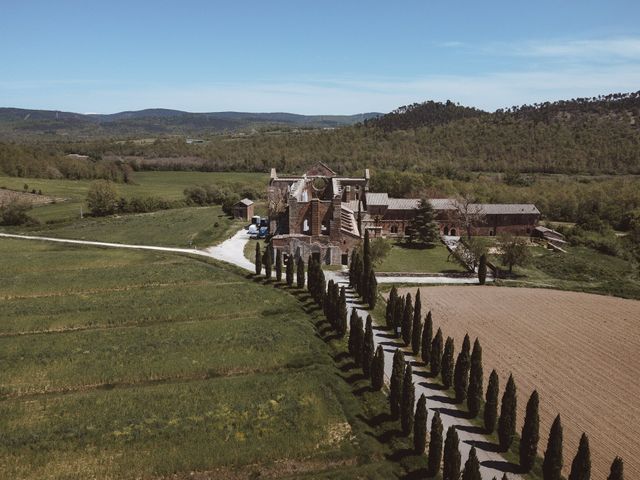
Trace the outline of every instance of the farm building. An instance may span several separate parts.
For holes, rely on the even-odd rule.
[[[240,219],[248,221],[253,217],[254,211],[254,202],[247,198],[245,198],[234,204],[232,208],[233,218]]]
[[[285,255],[300,255],[306,259],[310,254],[327,264],[347,264],[351,253],[368,229],[371,237],[403,237],[420,203],[420,199],[390,198],[387,193],[369,193],[369,170],[365,169],[363,177],[341,177],[320,161],[301,176],[278,176],[276,170],[272,168],[269,184],[269,220],[273,246]],[[534,204],[487,204],[467,203],[453,199],[430,199],[441,234],[454,236],[465,234],[491,236],[506,232],[518,235],[530,235],[538,223],[541,214]]]

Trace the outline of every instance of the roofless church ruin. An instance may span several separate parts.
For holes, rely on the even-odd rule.
[[[403,237],[421,200],[392,198],[386,193],[369,192],[369,170],[365,169],[362,177],[342,177],[320,161],[300,176],[278,176],[276,169],[271,170],[268,193],[270,230],[273,235],[273,247],[287,256],[300,255],[305,259],[310,255],[327,264],[347,264],[351,254],[368,229],[370,237]],[[466,233],[469,215],[475,218],[471,231],[472,235],[495,235],[506,232],[518,235],[530,235],[538,223],[541,214],[534,204],[466,204],[456,199],[429,199],[441,234],[454,236]]]

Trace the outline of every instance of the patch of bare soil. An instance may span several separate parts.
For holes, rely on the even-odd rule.
[[[626,478],[640,478],[640,301],[590,294],[540,289],[467,286],[421,287],[423,311],[432,310],[435,329],[441,327],[445,336],[453,336],[457,350],[461,346],[464,335],[468,332],[472,342],[478,336],[483,348],[485,386],[492,368],[500,374],[500,386],[503,390],[509,373],[513,373],[518,388],[518,432],[521,428],[527,400],[534,389],[539,391],[541,423],[539,453],[544,453],[551,424],[556,414],[561,414],[564,431],[564,471],[566,475],[577,450],[580,435],[586,431],[590,440],[593,478],[607,478],[611,461],[618,455],[624,458]],[[415,289],[402,289],[400,294],[415,293]]]
[[[63,198],[58,198],[45,195],[41,195],[27,192],[22,192],[0,188],[0,205],[2,205],[16,200],[28,203],[34,206],[48,204],[63,201]]]

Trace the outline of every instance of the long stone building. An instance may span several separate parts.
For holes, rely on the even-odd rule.
[[[421,200],[391,198],[385,193],[369,192],[369,171],[365,169],[363,177],[341,177],[320,161],[301,176],[278,176],[276,169],[271,170],[268,195],[270,229],[274,248],[282,251],[285,257],[301,255],[304,259],[311,255],[326,264],[347,264],[351,254],[368,229],[371,237],[403,237]],[[441,234],[454,236],[466,234],[490,236],[506,232],[518,235],[530,235],[538,223],[540,213],[534,204],[475,204],[453,199],[430,199]]]

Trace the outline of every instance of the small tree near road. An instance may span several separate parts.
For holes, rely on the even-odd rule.
[[[118,193],[116,187],[110,181],[104,180],[99,180],[94,182],[90,185],[86,200],[90,211],[95,216],[103,216],[110,215],[116,212]]]

